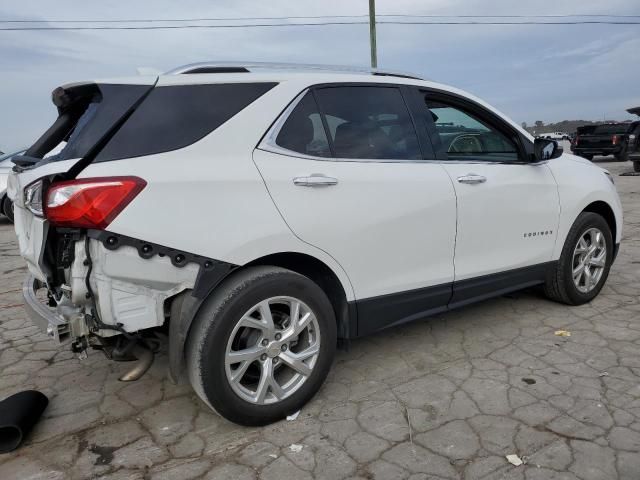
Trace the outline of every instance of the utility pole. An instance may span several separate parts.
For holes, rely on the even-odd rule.
[[[371,68],[377,68],[377,54],[376,35],[375,0],[369,0],[369,15],[370,37],[371,63]]]

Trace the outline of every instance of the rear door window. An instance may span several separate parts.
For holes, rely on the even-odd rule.
[[[276,139],[276,145],[285,149],[306,155],[325,157],[331,157],[329,145],[321,117],[314,98],[312,92],[307,92],[293,110],[284,123]]]
[[[365,159],[416,160],[422,158],[417,136],[414,126],[400,90],[396,87],[376,86],[342,86],[315,89],[318,105],[325,118],[335,157],[349,159]]]

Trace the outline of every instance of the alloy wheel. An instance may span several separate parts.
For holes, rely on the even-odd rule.
[[[580,236],[573,253],[572,270],[572,276],[575,287],[582,293],[589,293],[597,286],[605,270],[607,255],[606,243],[604,234],[597,228],[590,228]]]
[[[318,360],[321,337],[317,319],[313,311],[301,300],[286,296],[267,298],[255,305],[242,316],[235,326],[228,340],[225,355],[225,366],[226,378],[234,392],[244,400],[259,405],[272,404],[283,400],[299,390],[311,374]]]

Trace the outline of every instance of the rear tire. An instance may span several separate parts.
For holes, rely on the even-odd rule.
[[[201,399],[222,416],[235,423],[251,426],[267,425],[301,409],[318,392],[330,369],[336,349],[336,321],[333,307],[323,290],[309,278],[283,268],[264,266],[251,267],[231,275],[204,303],[194,320],[185,349],[188,373],[192,386]],[[307,323],[303,330],[297,331],[306,319]],[[299,320],[293,325],[294,311]],[[302,366],[297,360],[305,356]],[[242,354],[243,360],[233,363]]]
[[[545,293],[549,299],[571,305],[580,305],[591,301],[598,295],[606,281],[612,263],[614,247],[611,231],[606,221],[600,215],[590,212],[582,212],[572,226],[568,234],[559,260],[554,270],[550,273],[544,286]],[[596,232],[600,232],[599,242],[595,242]],[[601,268],[595,265],[600,262],[604,262]],[[575,273],[579,271],[577,283]],[[587,282],[593,278],[593,284]],[[581,271],[580,266],[586,266]],[[602,247],[597,249],[599,243]],[[585,253],[579,253],[584,249]]]
[[[2,212],[9,220],[12,224],[14,222],[14,218],[13,203],[7,196],[5,196],[2,202]]]
[[[635,161],[633,163],[635,173],[636,172],[640,172],[640,161]]]

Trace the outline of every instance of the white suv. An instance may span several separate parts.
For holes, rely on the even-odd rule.
[[[100,348],[113,360],[139,359],[125,379],[137,378],[152,361],[153,332],[162,326],[169,335],[169,372],[175,381],[185,372],[199,396],[224,417],[241,424],[266,424],[298,410],[318,391],[330,368],[337,343],[525,287],[543,285],[548,297],[574,306],[592,300],[602,289],[621,240],[622,208],[609,173],[579,157],[563,153],[554,140],[536,139],[483,101],[449,86],[386,72],[257,65],[196,64],[159,76],[71,84],[54,90],[53,99],[60,115],[52,126],[17,162],[8,190],[15,203],[15,229],[30,273],[23,290],[32,320],[83,357],[89,347]],[[58,155],[42,157],[64,139],[68,143]]]

